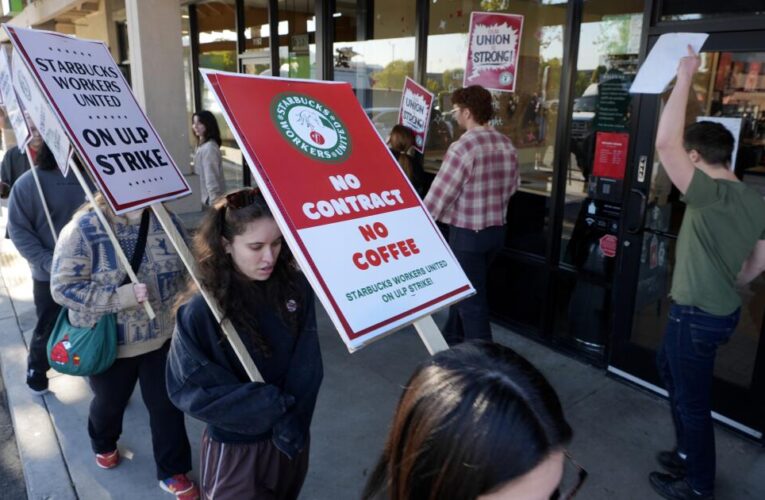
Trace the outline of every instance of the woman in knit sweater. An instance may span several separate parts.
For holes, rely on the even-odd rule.
[[[164,381],[166,359],[174,323],[172,307],[176,294],[184,282],[186,272],[181,260],[159,223],[149,211],[149,225],[144,254],[137,274],[140,284],[125,283],[126,272],[118,260],[115,249],[92,207],[85,205],[62,230],[55,248],[51,276],[51,290],[54,301],[68,308],[69,321],[75,326],[89,326],[95,324],[103,314],[117,313],[118,356],[114,364],[102,373],[89,377],[89,383],[94,394],[88,418],[88,430],[97,465],[108,470],[117,466],[120,458],[117,443],[121,433],[124,410],[137,382],[140,382],[143,400],[149,412],[155,463],[160,487],[180,498],[196,498],[199,490],[185,474],[191,469],[191,454],[182,412],[178,411],[168,399]],[[105,213],[122,248],[130,260],[137,243],[143,210],[137,210],[120,217],[113,214],[99,194],[97,201]],[[141,304],[148,299],[157,316],[150,321]]]

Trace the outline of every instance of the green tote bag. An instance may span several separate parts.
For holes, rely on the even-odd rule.
[[[76,327],[71,325],[68,319],[68,308],[62,308],[47,345],[47,353],[50,366],[58,372],[70,375],[81,376],[89,376],[103,372],[113,364],[117,354],[117,328],[115,314],[105,314],[93,327]]]

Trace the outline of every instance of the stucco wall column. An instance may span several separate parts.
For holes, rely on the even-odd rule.
[[[194,194],[172,203],[172,209],[179,213],[201,210],[198,193],[198,182],[196,176],[188,177],[192,172],[190,164],[191,149],[189,139],[190,127],[187,122],[181,27],[181,13],[178,1],[158,0],[125,0],[130,57],[132,88],[139,102],[147,113],[169,152],[191,184]]]

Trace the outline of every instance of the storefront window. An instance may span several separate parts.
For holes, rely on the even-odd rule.
[[[427,87],[436,94],[434,118],[425,153],[425,170],[433,173],[437,172],[446,148],[463,133],[451,117],[451,92],[462,86],[466,63],[470,12],[477,11],[519,14],[524,16],[515,92],[493,92],[495,113],[492,125],[510,138],[518,151],[521,173],[521,188],[511,201],[508,222],[508,247],[540,255],[545,254],[553,174],[553,157],[563,51],[563,24],[566,18],[566,2],[539,2],[535,0],[469,0],[464,1],[439,1],[431,4],[427,58]]]
[[[279,3],[278,13],[279,55],[280,65],[279,76],[308,79],[317,79],[315,35],[316,27],[314,0],[285,0]],[[270,36],[270,31],[267,30],[262,36]]]
[[[196,4],[199,33],[199,67],[232,72],[238,71],[236,44],[235,0],[215,1]],[[214,97],[203,82],[201,85],[202,109],[209,110],[216,116],[221,133],[223,143],[222,147],[224,174],[228,190],[242,185],[242,155]]]
[[[660,2],[661,8],[661,21],[675,21],[705,19],[728,16],[743,15],[749,16],[754,15],[765,15],[765,4],[757,1],[746,0],[707,1],[691,0],[664,0]]]
[[[241,71],[246,74],[271,75],[271,61],[269,27],[268,0],[245,0],[244,4],[245,22],[244,34],[245,42],[244,53],[240,55],[241,59]]]
[[[632,98],[628,91],[638,67],[644,3],[640,0],[621,1],[616,9],[610,0],[585,1],[575,77],[573,111],[570,117],[571,133],[565,185],[560,261],[568,271],[557,288],[560,324],[555,333],[575,339],[577,347],[596,353],[603,352],[607,336],[611,307],[611,283],[614,273],[614,257],[622,210],[623,185],[627,166],[627,154],[631,138],[629,129]]]
[[[181,10],[182,49],[183,53],[184,81],[184,85],[186,100],[187,123],[191,123],[194,104],[194,92],[193,88],[191,50],[189,20],[188,7],[184,6]],[[190,132],[189,137],[192,146],[196,145],[196,140]]]
[[[333,50],[334,56],[334,80],[347,82],[352,85],[358,99],[370,118],[381,137],[387,138],[391,129],[397,122],[402,89],[406,77],[414,78],[415,34],[415,2],[408,0],[393,0],[385,3],[359,2],[355,4],[338,4],[334,14],[335,34]],[[375,5],[371,10],[365,10],[361,5]]]

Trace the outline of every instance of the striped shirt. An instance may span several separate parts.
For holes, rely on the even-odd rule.
[[[509,200],[518,188],[520,181],[516,151],[508,137],[492,129],[480,127],[466,132],[455,142],[451,144],[445,155],[440,169],[424,201],[432,216],[440,222],[466,229],[479,230],[494,226],[500,226],[506,224],[506,213]]]

